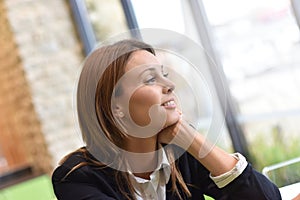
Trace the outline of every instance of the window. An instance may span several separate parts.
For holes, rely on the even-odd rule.
[[[232,0],[228,1],[214,0],[205,0],[204,3],[208,17],[214,36],[214,41],[221,59],[229,86],[232,95],[236,106],[239,111],[238,120],[243,129],[249,145],[251,152],[255,159],[257,168],[261,169],[265,166],[284,161],[299,156],[300,142],[299,134],[300,110],[300,93],[299,95],[300,82],[299,78],[300,74],[300,60],[298,55],[300,50],[299,30],[291,8],[290,1],[286,0],[272,1],[242,1]]]
[[[175,39],[172,41],[159,41],[168,48],[175,49],[178,54],[173,54],[168,51],[169,57],[165,55],[174,66],[180,66],[186,70],[181,71],[177,71],[183,79],[188,80],[192,90],[192,92],[188,93],[186,85],[179,81],[180,77],[175,79],[176,85],[176,91],[178,95],[182,95],[183,104],[187,109],[188,113],[198,117],[196,124],[201,132],[205,133],[210,140],[219,141],[219,145],[231,152],[233,149],[226,125],[219,129],[213,129],[214,122],[224,120],[224,117],[213,79],[212,74],[210,71],[209,56],[204,49],[195,52],[192,47]],[[153,28],[170,30],[182,35],[182,37],[186,37],[199,46],[201,42],[199,34],[195,24],[195,18],[192,14],[190,1],[172,0],[167,0],[163,1],[155,0],[151,1],[141,0],[132,0],[132,3],[139,28]],[[202,78],[197,76],[193,68],[187,63],[197,60],[196,70],[201,72]],[[196,109],[199,108],[198,113],[191,112],[191,110]],[[191,99],[199,96],[195,103]],[[170,33],[170,37],[165,40],[172,40],[172,33]],[[209,87],[205,87],[205,83],[209,85]],[[157,38],[162,38],[161,36],[157,36]],[[199,93],[201,89],[202,94]]]
[[[86,1],[69,0],[69,1],[78,32],[82,42],[85,53],[86,54],[90,53],[97,45],[99,43],[104,41],[113,35],[128,31],[126,19],[122,8],[121,1],[115,0],[108,1],[100,0],[84,0]]]
[[[128,31],[126,20],[123,10],[122,6],[119,0],[112,0],[108,1],[104,0],[85,0],[85,3],[87,8],[87,12],[93,28],[96,38],[96,42],[100,42],[116,34]]]

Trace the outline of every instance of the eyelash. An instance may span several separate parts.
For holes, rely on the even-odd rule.
[[[152,77],[144,82],[147,84],[150,84],[154,82],[155,82],[156,78],[154,75],[153,77]]]

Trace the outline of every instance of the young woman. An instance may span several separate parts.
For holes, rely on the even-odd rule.
[[[229,154],[216,146],[209,144],[202,135],[184,120],[180,111],[174,91],[175,86],[168,78],[168,74],[165,67],[159,62],[152,47],[142,42],[134,40],[123,40],[116,43],[102,47],[94,51],[86,60],[80,76],[77,92],[77,110],[80,127],[86,146],[79,149],[66,156],[62,161],[60,166],[54,171],[52,178],[55,194],[59,200],[94,199],[204,199],[204,193],[216,199],[240,200],[245,199],[265,199],[274,200],[281,199],[279,191],[275,185],[262,175],[253,169],[243,156],[239,153]]]

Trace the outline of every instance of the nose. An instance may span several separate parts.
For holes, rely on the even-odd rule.
[[[163,86],[163,92],[164,94],[168,94],[173,92],[175,88],[175,85],[173,83]]]
[[[168,94],[173,92],[175,88],[175,84],[168,78],[166,77],[162,77],[159,82],[160,82],[160,83],[162,87],[162,93],[164,94]]]

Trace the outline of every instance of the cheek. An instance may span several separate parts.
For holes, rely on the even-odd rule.
[[[161,105],[161,97],[160,93],[156,90],[144,88],[138,88],[133,94],[130,99],[129,104],[129,109],[130,115],[132,119],[136,124],[141,126],[145,126],[149,124],[151,120],[149,116],[149,110],[153,105],[157,104]]]

